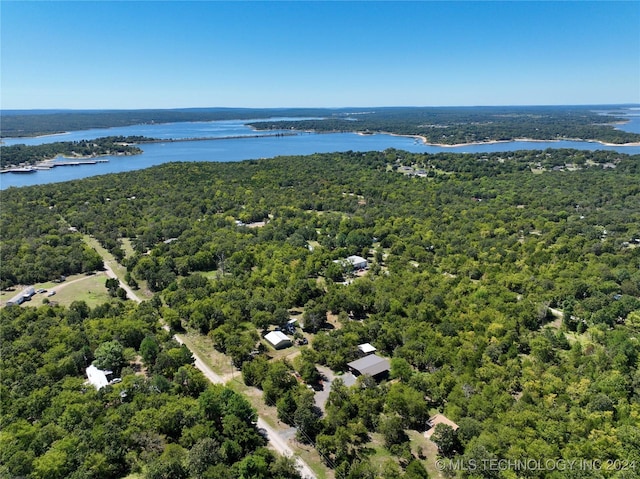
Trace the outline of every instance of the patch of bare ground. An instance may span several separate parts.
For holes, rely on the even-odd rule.
[[[136,355],[133,361],[131,361],[130,365],[134,371],[136,375],[145,376],[146,378],[148,370],[144,364],[142,357],[140,355]]]
[[[327,323],[331,325],[334,329],[341,329],[342,325],[339,319],[338,315],[328,312],[327,315]]]

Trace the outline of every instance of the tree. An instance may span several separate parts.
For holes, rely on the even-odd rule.
[[[305,305],[305,310],[303,314],[303,327],[306,332],[316,333],[325,324],[327,317],[327,309],[323,304],[310,300]]]
[[[440,453],[445,456],[452,456],[459,448],[459,444],[456,432],[452,427],[446,424],[440,423],[435,426],[435,429],[431,439],[438,447]]]
[[[175,374],[173,381],[178,392],[193,397],[198,397],[200,393],[204,391],[208,384],[208,380],[200,371],[190,364],[187,364],[180,367]]]
[[[168,444],[160,457],[154,461],[150,463],[148,469],[146,479],[180,479],[188,477],[184,465],[186,456],[186,452],[182,447],[177,444]]]
[[[275,405],[276,401],[287,391],[291,390],[297,385],[297,381],[291,373],[288,365],[281,360],[270,365],[265,379],[262,384],[264,395],[264,400],[267,405]]]
[[[197,478],[201,478],[208,467],[217,463],[220,459],[219,451],[220,445],[216,439],[210,437],[206,437],[199,440],[189,451],[187,455],[186,464],[187,469],[191,475]]]
[[[269,466],[271,477],[278,479],[299,479],[302,478],[298,469],[299,467],[294,457],[290,456],[278,455],[275,461],[271,463],[270,468]]]
[[[142,340],[140,347],[140,353],[146,365],[149,366],[154,364],[159,351],[159,346],[157,340],[151,336],[147,336]]]
[[[297,428],[296,436],[302,443],[312,443],[321,429],[320,419],[321,413],[320,409],[315,405],[314,396],[310,391],[305,389],[297,396],[297,408],[294,414],[294,422]]]
[[[404,479],[430,479],[427,471],[421,462],[417,460],[412,460],[408,465],[405,471]]]
[[[123,347],[119,341],[115,340],[111,341],[105,342],[98,347],[94,353],[95,361],[94,359],[94,364],[97,368],[112,371],[117,375],[119,374],[121,369],[126,363],[123,352]]]
[[[403,424],[403,420],[400,416],[395,415],[382,418],[378,427],[379,431],[384,435],[385,445],[389,450],[393,446],[402,444],[408,442],[409,438],[404,429]]]
[[[108,289],[110,296],[115,297],[120,286],[119,280],[116,278],[107,278],[105,282],[105,287]]]
[[[330,280],[334,282],[340,282],[344,280],[343,273],[344,269],[339,263],[330,262],[325,271],[325,277]]]
[[[396,357],[391,359],[390,363],[391,369],[390,374],[392,378],[400,378],[402,381],[407,382],[409,381],[413,373],[413,369],[409,363],[406,359]]]

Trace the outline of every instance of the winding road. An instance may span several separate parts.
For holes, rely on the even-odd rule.
[[[270,445],[280,454],[294,458],[301,474],[304,479],[316,479],[316,475],[305,462],[300,457],[296,456],[294,452],[276,430],[269,425],[264,419],[258,416],[257,427],[265,432]],[[195,361],[195,365],[213,384],[225,384],[223,378],[217,374],[208,366],[204,362],[197,353],[190,349]],[[109,262],[103,258],[105,272],[108,277],[118,279],[120,285],[127,293],[128,298],[138,303],[142,301],[130,287],[120,280],[109,264]],[[178,343],[185,344],[183,338],[176,334],[174,337]],[[167,331],[169,329],[167,325],[163,326]]]
[[[268,425],[264,419],[258,417],[257,423],[257,427],[265,432],[270,445],[279,453],[286,456],[294,457],[303,478],[316,479],[316,475],[302,459],[295,455],[293,451],[275,429]],[[198,354],[191,350],[191,352],[195,360],[195,367],[199,369],[213,384],[225,384],[223,378],[217,374],[202,361]],[[178,335],[173,336],[180,344],[184,344],[184,340]]]

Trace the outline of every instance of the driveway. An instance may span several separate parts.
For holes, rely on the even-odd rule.
[[[350,373],[346,373],[342,375],[336,375],[329,367],[318,365],[317,368],[324,378],[323,381],[323,389],[316,392],[314,398],[316,406],[321,409],[324,414],[325,410],[325,406],[328,399],[332,383],[336,377],[342,379],[345,385],[348,386],[355,384],[356,378]]]

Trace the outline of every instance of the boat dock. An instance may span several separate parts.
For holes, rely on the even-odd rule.
[[[40,170],[49,170],[52,168],[60,166],[72,166],[91,165],[99,163],[106,163],[110,161],[107,159],[92,159],[88,160],[63,160],[59,161],[53,160],[46,160],[38,163],[32,166],[17,167],[0,170],[0,173],[18,173],[22,174],[27,173],[34,173]]]

